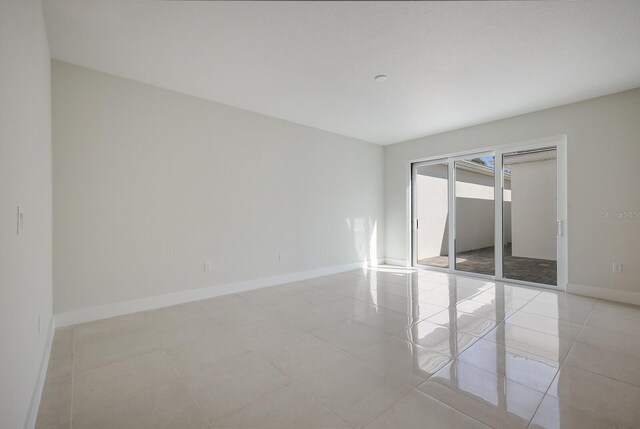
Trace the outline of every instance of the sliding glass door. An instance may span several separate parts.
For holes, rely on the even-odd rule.
[[[415,260],[413,265],[419,265],[443,268],[449,267],[449,164],[446,160],[421,163],[414,165],[412,179],[414,195],[413,201],[414,225],[414,235],[413,239]]]
[[[493,276],[495,272],[495,158],[493,153],[486,153],[469,156],[454,160],[455,172],[454,190],[455,194],[455,204],[454,208],[455,216],[454,228],[455,244],[455,270]]]
[[[565,213],[559,213],[557,145],[534,144],[511,149],[498,148],[494,150],[413,163],[411,179],[412,197],[412,258],[414,266],[449,272],[462,273],[497,279],[550,286],[558,286],[559,264],[559,243],[567,244],[562,241],[562,224],[558,221]]]
[[[503,188],[502,193],[502,233],[503,237],[502,258],[502,276],[506,279],[557,286],[558,236],[557,223],[557,147],[548,147],[502,153]]]

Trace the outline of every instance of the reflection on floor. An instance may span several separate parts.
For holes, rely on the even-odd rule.
[[[567,429],[636,428],[640,419],[640,353],[640,308],[551,291],[440,273],[383,267],[343,273],[64,328],[57,328],[36,428],[193,428],[350,428],[389,429],[451,428]]]
[[[552,260],[518,257],[512,256],[512,251],[511,244],[507,244],[504,249],[504,277],[509,279],[520,280],[550,285],[557,285],[557,262]],[[463,271],[490,275],[494,275],[495,257],[495,251],[493,246],[489,247],[458,253],[456,259],[456,269]],[[418,260],[419,264],[445,268],[448,267],[448,256],[435,256],[437,257],[425,258]]]

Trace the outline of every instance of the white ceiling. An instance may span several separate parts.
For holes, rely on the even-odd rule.
[[[620,91],[640,86],[640,1],[509,2],[230,2],[43,0],[51,50],[54,58],[108,73],[376,143],[387,144]],[[385,83],[376,83],[373,78],[380,73],[390,77]]]

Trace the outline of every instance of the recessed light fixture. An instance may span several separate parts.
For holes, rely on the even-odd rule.
[[[374,77],[375,81],[381,83],[386,81],[387,80],[387,76],[382,74],[383,75],[378,75]]]

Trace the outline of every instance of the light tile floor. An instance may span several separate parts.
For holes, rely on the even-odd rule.
[[[640,308],[555,292],[440,273],[384,268],[354,271],[70,327],[56,330],[38,419],[37,429],[87,428],[178,429],[225,428],[377,428],[410,429],[519,428],[552,429],[639,428],[640,422]]]

